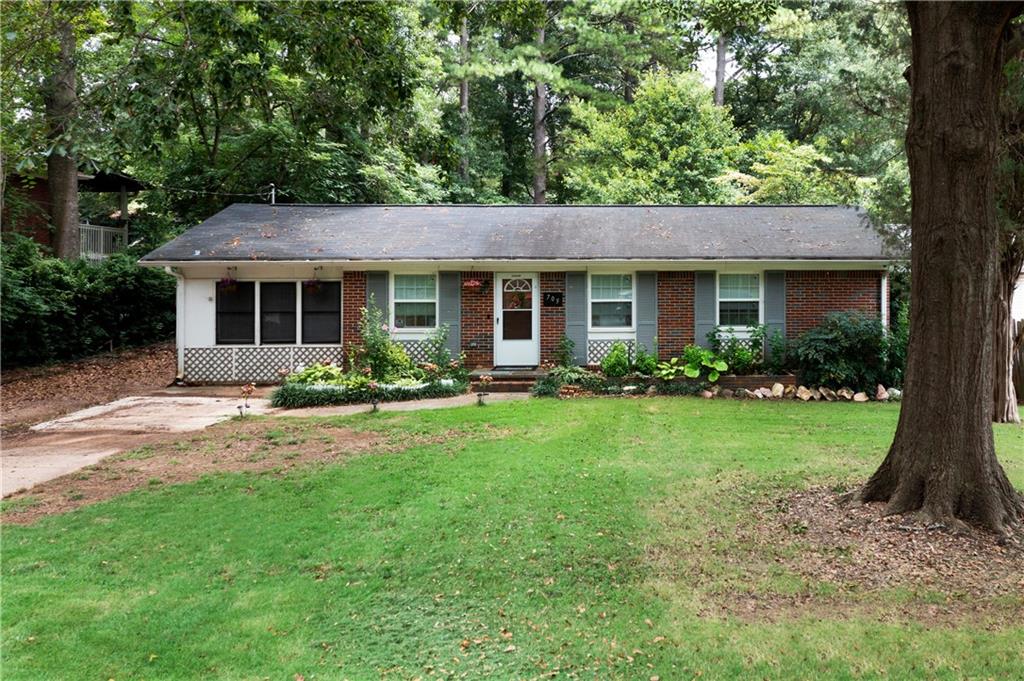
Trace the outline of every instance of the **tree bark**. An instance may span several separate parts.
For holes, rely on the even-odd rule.
[[[1024,521],[1024,500],[1009,482],[995,455],[992,427],[994,301],[998,279],[998,230],[995,199],[995,164],[999,134],[998,106],[1001,81],[1003,34],[1010,20],[1022,10],[1022,3],[909,3],[908,10],[912,34],[911,109],[906,141],[911,179],[911,258],[910,333],[904,399],[894,440],[884,461],[860,492],[861,501],[886,501],[886,515],[918,512],[922,520],[964,529],[971,523],[1007,537]]]
[[[460,125],[462,138],[461,145],[461,155],[459,169],[460,178],[464,184],[468,183],[470,162],[469,157],[470,134],[469,103],[469,83],[468,74],[463,70],[459,85],[460,103]],[[469,39],[468,16],[463,16],[461,21],[460,40],[460,62],[464,70],[469,61]]]
[[[718,106],[724,106],[725,73],[727,65],[727,57],[728,41],[725,33],[720,33],[717,38],[716,51],[716,68],[715,75],[714,104]]]
[[[52,75],[45,87],[45,114],[48,130],[48,136],[54,148],[47,158],[47,179],[52,202],[51,217],[56,232],[55,251],[57,256],[68,261],[80,257],[77,170],[73,141],[70,136],[77,113],[76,65],[75,60],[76,42],[71,21],[65,21],[57,26],[59,37],[59,56]],[[61,154],[55,149],[59,146],[64,147],[65,153]]]
[[[533,109],[533,204],[546,204],[547,178],[547,128],[546,124],[547,104],[547,84],[539,79],[535,81]],[[545,30],[542,26],[537,29],[536,36],[536,43],[543,53],[545,38]]]
[[[993,421],[1000,423],[1021,423],[1017,402],[1017,397],[1013,377],[1013,361],[1015,352],[1016,324],[1012,316],[1012,306],[1014,291],[1021,268],[1024,264],[1024,244],[1015,242],[1004,248],[1000,262],[993,330],[994,346],[994,402]]]

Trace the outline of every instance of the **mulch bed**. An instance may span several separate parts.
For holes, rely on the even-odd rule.
[[[134,348],[53,365],[5,370],[0,378],[0,412],[4,436],[27,429],[31,425],[91,406],[165,387],[172,383],[176,374],[176,357],[173,343],[163,343],[139,348]]]
[[[1018,542],[1000,546],[995,536],[979,530],[971,534],[956,534],[942,527],[921,525],[904,516],[882,517],[883,504],[841,504],[835,489],[815,488],[790,494],[755,508],[750,521],[741,527],[738,534],[756,548],[780,549],[782,566],[809,580],[834,585],[839,590],[835,597],[733,594],[724,609],[731,614],[758,619],[819,614],[833,617],[845,614],[867,614],[882,620],[914,619],[929,624],[955,624],[965,617],[988,619],[992,626],[1007,626],[1024,618],[1024,545]],[[880,600],[871,597],[885,592],[901,594]]]

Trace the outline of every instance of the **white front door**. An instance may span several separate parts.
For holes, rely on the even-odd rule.
[[[540,352],[538,275],[534,274],[513,273],[505,274],[497,273],[495,279],[494,365],[499,366],[535,366],[539,364]]]

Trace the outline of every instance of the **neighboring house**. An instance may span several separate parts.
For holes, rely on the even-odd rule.
[[[94,175],[78,173],[78,192],[117,194],[119,207],[115,218],[105,219],[109,224],[91,224],[87,221],[79,224],[80,254],[83,258],[100,259],[120,250],[126,245],[128,229],[127,222],[129,196],[145,188],[144,184],[134,178],[118,173],[98,173]],[[17,232],[29,237],[43,246],[53,247],[54,236],[50,221],[52,202],[47,177],[31,177],[13,174],[6,177],[2,228],[3,232]]]
[[[563,334],[573,341],[579,364],[598,364],[616,340],[657,351],[662,358],[678,355],[688,343],[704,344],[716,324],[742,330],[762,323],[792,339],[819,323],[827,312],[855,310],[886,319],[888,285],[882,241],[856,209],[834,206],[513,206],[258,205],[236,203],[141,259],[144,265],[165,267],[178,277],[178,356],[180,377],[189,382],[273,382],[284,371],[325,359],[342,362],[348,348],[359,342],[360,310],[372,299],[386,314],[394,338],[419,362],[425,359],[423,340],[441,324],[449,327],[449,348],[475,367],[534,366],[553,359]]]

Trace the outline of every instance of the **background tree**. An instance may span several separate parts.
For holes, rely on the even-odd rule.
[[[727,190],[717,179],[727,168],[738,138],[727,113],[714,105],[707,87],[693,74],[666,74],[652,73],[642,79],[632,104],[623,104],[608,111],[602,111],[592,104],[580,103],[573,107],[575,127],[568,136],[566,156],[573,159],[564,169],[566,190],[574,201],[590,203],[713,203],[726,198]]]
[[[1022,3],[907,3],[912,35],[911,114],[907,137],[912,196],[910,334],[905,384],[906,394],[892,446],[885,460],[860,492],[861,501],[887,501],[886,514],[918,512],[925,521],[957,526],[972,522],[1006,537],[1024,520],[1024,501],[1008,480],[995,455],[992,428],[994,294],[999,277],[997,252],[999,237],[996,209],[996,161],[999,136],[999,104],[1006,33],[1011,20],[1024,9]]]

